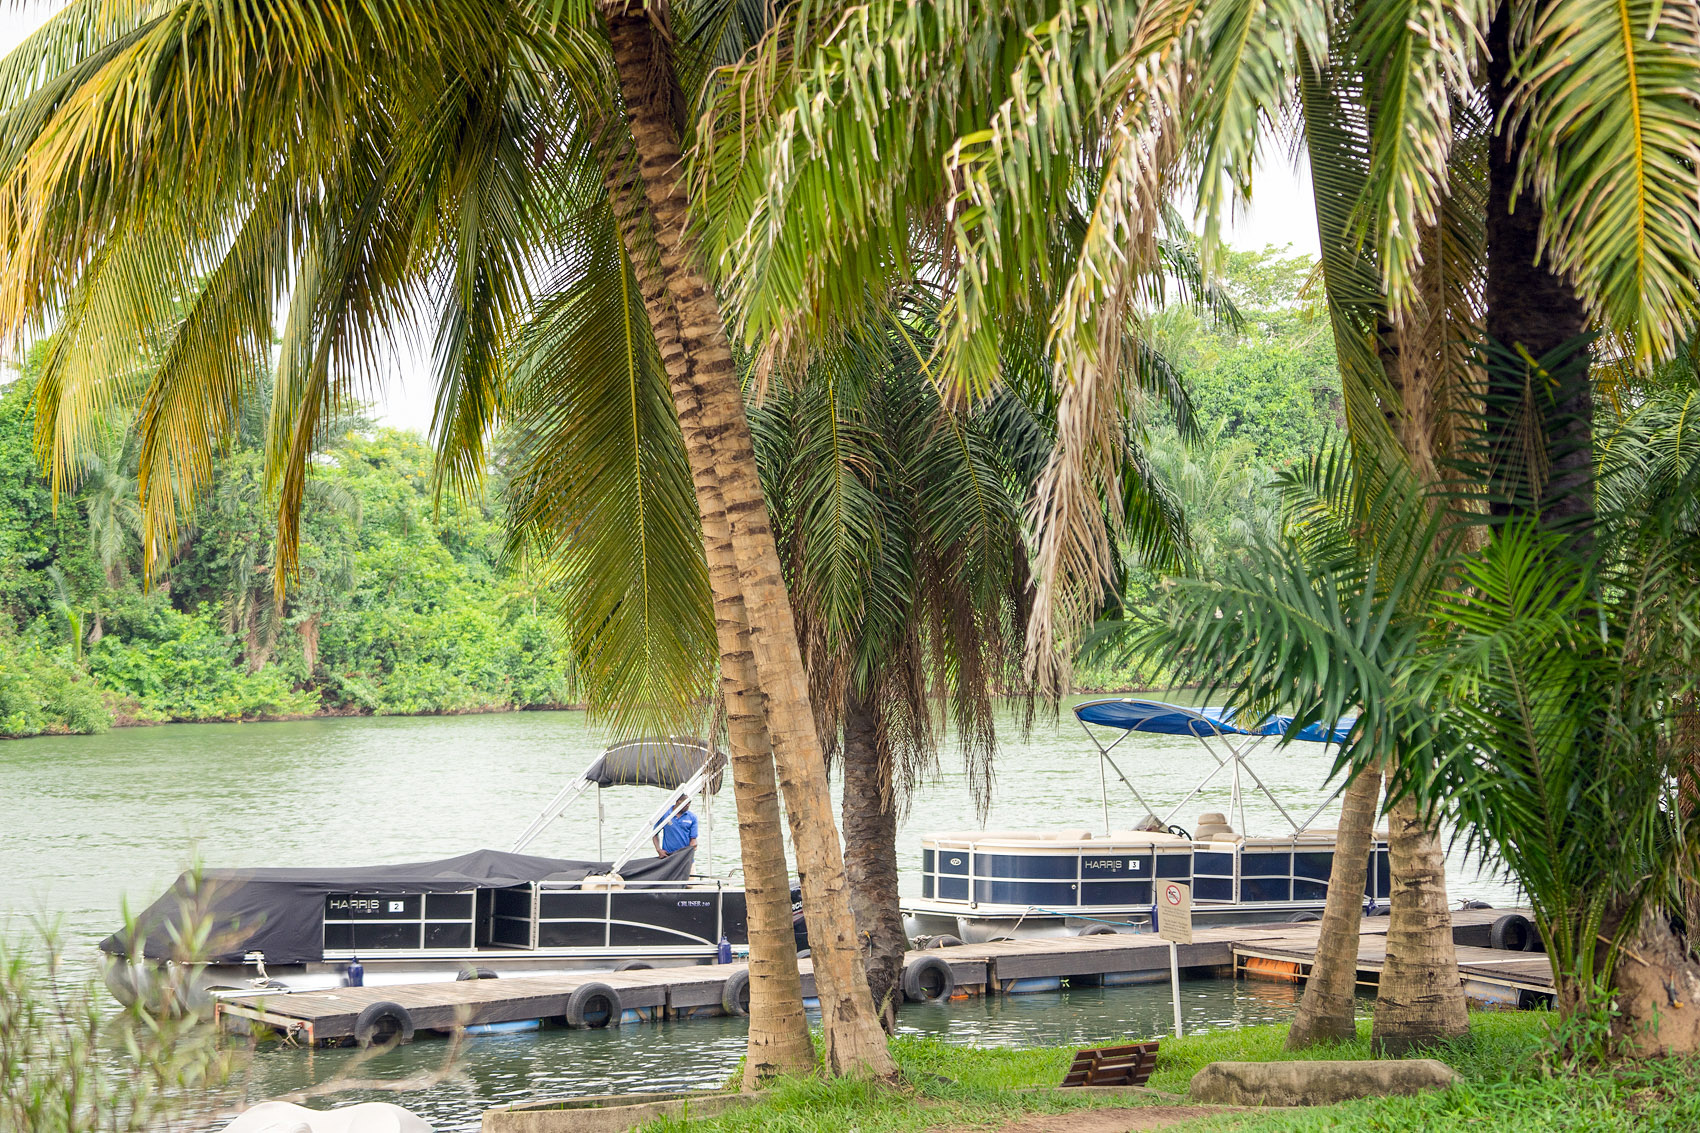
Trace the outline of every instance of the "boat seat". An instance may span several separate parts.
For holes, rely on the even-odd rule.
[[[1235,833],[1224,814],[1220,812],[1203,812],[1199,816],[1193,831],[1196,840],[1214,840],[1219,835],[1227,835],[1232,837]]]

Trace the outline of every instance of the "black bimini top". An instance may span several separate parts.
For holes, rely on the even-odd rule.
[[[609,748],[584,773],[582,778],[604,788],[616,786],[643,786],[676,789],[690,779],[710,756],[711,748],[701,739],[647,738],[618,743]],[[717,774],[712,777],[709,789],[718,793],[721,776]]]
[[[247,952],[260,951],[271,965],[322,961],[325,900],[331,894],[366,893],[421,894],[505,887],[539,881],[571,883],[609,870],[611,863],[557,859],[485,849],[437,861],[361,867],[222,869],[188,872],[136,919],[135,935],[121,931],[101,941],[100,949],[114,955],[166,959],[183,959],[184,925],[209,925],[212,937],[193,959],[217,963],[239,963]],[[670,882],[688,880],[695,853],[676,853],[664,858],[636,858],[623,865],[620,876],[630,881]]]

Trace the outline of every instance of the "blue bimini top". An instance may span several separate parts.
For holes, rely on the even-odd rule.
[[[1074,708],[1075,716],[1084,723],[1149,733],[1203,737],[1229,735],[1282,736],[1292,722],[1293,717],[1271,715],[1250,729],[1235,723],[1233,710],[1217,707],[1191,708],[1154,701],[1118,698],[1085,702]],[[1340,718],[1331,728],[1317,722],[1302,728],[1294,738],[1314,742],[1344,743],[1356,720],[1356,716]]]

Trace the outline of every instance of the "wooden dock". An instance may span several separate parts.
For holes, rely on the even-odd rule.
[[[351,1041],[361,1011],[384,1001],[403,1007],[420,1032],[535,1020],[564,1020],[573,991],[592,982],[605,984],[618,995],[621,1023],[654,1022],[723,1014],[727,981],[745,969],[743,963],[513,977],[287,992],[273,991],[221,999],[215,1008],[221,1026],[232,1031],[270,1030],[307,1046]],[[956,986],[951,998],[1057,990],[1063,986],[1111,986],[1168,980],[1168,943],[1150,934],[1105,935],[1006,941],[908,953],[908,962],[935,956],[948,962]],[[1179,963],[1192,977],[1231,975],[1301,982],[1308,974],[1318,939],[1316,923],[1197,928],[1192,944],[1179,946]],[[1460,975],[1473,999],[1500,1006],[1527,1006],[1552,987],[1545,955],[1486,949],[1488,926],[1507,909],[1454,912],[1454,935],[1459,944]],[[1365,918],[1360,936],[1359,979],[1372,984],[1385,958],[1386,918]],[[801,961],[805,998],[814,997],[812,969],[807,959]]]
[[[1454,914],[1454,936],[1460,975],[1467,997],[1479,1006],[1529,1009],[1550,1003],[1554,988],[1550,964],[1545,952],[1514,952],[1488,947],[1485,930],[1492,920],[1475,921],[1478,917],[1503,915],[1508,910],[1490,910]],[[1234,945],[1234,973],[1241,977],[1301,982],[1307,979],[1318,947],[1315,926],[1284,926],[1310,930],[1241,941]],[[1365,919],[1360,933],[1358,951],[1358,984],[1375,988],[1386,959],[1386,919]],[[1528,910],[1517,910],[1527,917]]]

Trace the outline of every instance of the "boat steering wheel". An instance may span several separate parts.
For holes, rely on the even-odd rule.
[[[1194,841],[1193,837],[1191,833],[1185,829],[1177,825],[1172,824],[1167,827],[1167,832],[1177,836],[1188,841]]]

